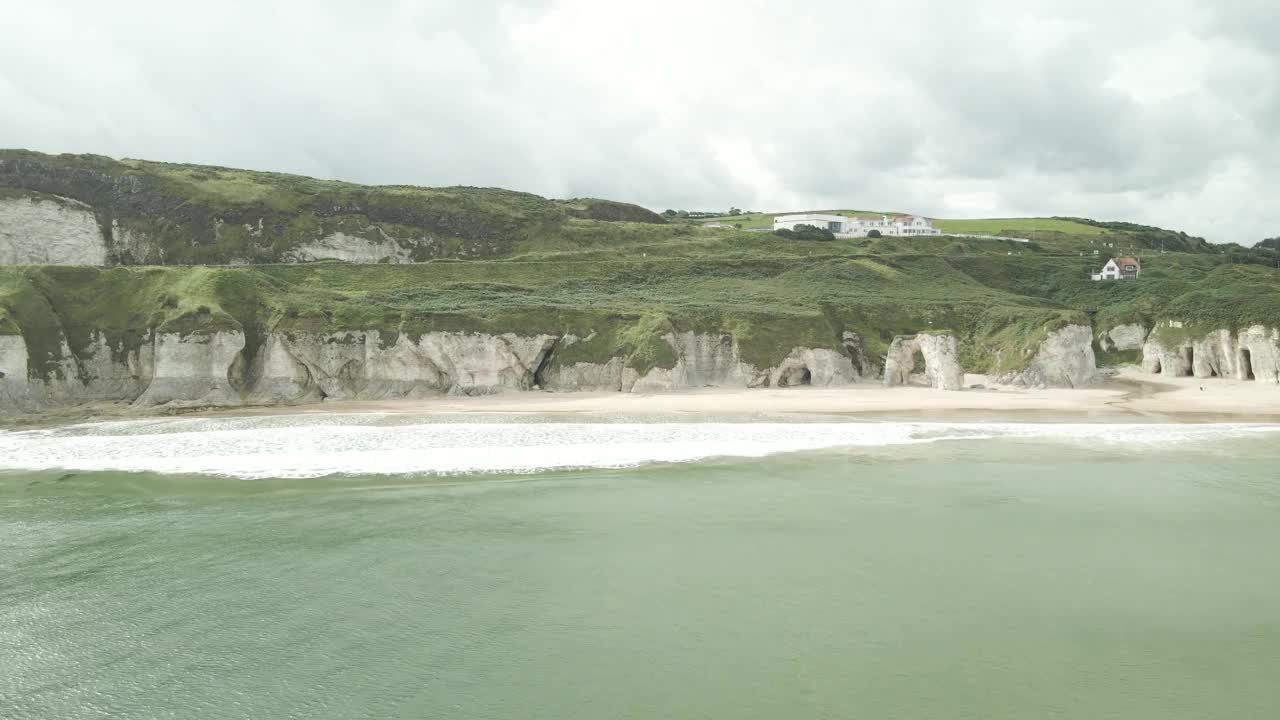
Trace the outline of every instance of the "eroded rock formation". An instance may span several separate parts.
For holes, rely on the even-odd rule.
[[[1090,384],[1097,377],[1096,360],[1092,345],[1092,331],[1087,325],[1070,325],[1052,332],[1041,344],[1032,360],[1024,370],[997,378],[999,382],[1034,387],[1078,387]],[[1131,336],[1124,338],[1131,341]]]
[[[397,239],[388,235],[379,228],[374,228],[379,237],[370,238],[338,232],[300,245],[288,254],[287,259],[297,262],[306,262],[320,260],[337,260],[355,263],[390,263],[395,264],[411,262],[411,248],[403,246]]]
[[[916,353],[920,353],[923,357],[925,371],[930,387],[948,390],[959,390],[963,388],[964,374],[958,358],[958,343],[953,335],[934,335],[923,333],[912,336],[898,336],[892,342],[885,359],[884,384],[890,386],[910,384]]]
[[[1124,324],[1110,329],[1103,337],[1101,343],[1103,350],[1110,351],[1132,351],[1142,349],[1148,334],[1147,328],[1139,324]]]
[[[92,401],[124,401],[139,407],[159,406],[190,407],[293,403],[330,399],[370,399],[418,397],[445,393],[471,395],[524,390],[653,392],[700,387],[780,387],[849,384],[861,379],[850,357],[838,349],[797,347],[775,367],[757,368],[742,359],[734,339],[728,335],[684,332],[664,336],[676,359],[672,367],[653,367],[641,372],[616,356],[602,363],[556,361],[554,351],[581,341],[571,336],[431,332],[416,336],[375,331],[299,332],[278,329],[263,336],[252,348],[241,330],[149,333],[135,348],[111,348],[100,335],[77,355],[62,340],[59,360],[33,379],[29,364],[30,351],[21,335],[0,335],[0,411],[21,412]]]
[[[239,386],[243,381],[236,371],[245,343],[244,333],[227,331],[211,333],[158,333],[154,340],[154,362],[150,383],[136,402],[141,407],[167,404],[201,406],[233,406],[241,403]]]
[[[32,193],[26,197],[0,198],[0,265],[48,264],[53,265],[105,265],[107,261],[107,245],[92,208],[84,203],[52,195]]]
[[[1185,335],[1180,339],[1171,339],[1158,332],[1152,333],[1143,346],[1142,368],[1145,372],[1172,377],[1189,376],[1200,378],[1222,377],[1243,380],[1256,380],[1271,383],[1280,383],[1280,330],[1259,325],[1255,325],[1236,332],[1226,329],[1213,330],[1198,336]],[[1175,321],[1170,326],[1181,330],[1182,324]]]

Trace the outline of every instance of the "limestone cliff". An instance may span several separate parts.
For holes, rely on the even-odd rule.
[[[419,397],[444,393],[470,395],[523,390],[651,392],[703,387],[778,387],[849,384],[861,379],[850,357],[837,349],[795,347],[774,367],[756,368],[742,359],[736,342],[730,335],[686,332],[666,334],[664,340],[675,353],[672,367],[652,367],[642,372],[616,356],[602,363],[555,361],[555,350],[580,341],[573,336],[430,332],[416,336],[375,331],[311,332],[271,331],[250,348],[243,331],[219,329],[207,331],[151,332],[142,344],[129,350],[108,347],[99,335],[81,353],[73,353],[62,339],[61,358],[47,377],[30,377],[29,349],[20,335],[0,335],[0,411],[21,412],[92,401],[132,402],[136,407],[192,407],[292,403],[331,399],[369,399]]]
[[[1101,343],[1102,349],[1109,352],[1120,351],[1133,351],[1142,349],[1148,334],[1147,328],[1140,324],[1130,323],[1113,327],[1102,336]]]
[[[46,264],[51,265],[105,265],[107,258],[107,246],[92,208],[87,204],[59,196],[33,192],[17,197],[0,197],[0,265]]]
[[[537,378],[541,388],[551,390],[588,390],[638,392],[655,392],[704,387],[790,387],[806,385],[825,386],[853,384],[861,379],[850,357],[840,351],[824,348],[795,347],[777,366],[758,368],[742,359],[739,347],[731,335],[683,332],[666,334],[663,339],[675,352],[676,361],[671,368],[654,367],[642,374],[615,356],[604,363],[575,362],[566,364],[554,362],[554,356]],[[571,337],[564,340],[570,346],[579,339]]]
[[[1165,321],[1144,343],[1142,367],[1145,372],[1173,377],[1190,376],[1201,378],[1225,377],[1241,380],[1255,380],[1273,384],[1280,383],[1280,329],[1258,325],[1251,326],[1238,331],[1222,328],[1191,333],[1181,321]]]
[[[154,340],[154,362],[151,382],[135,403],[143,407],[167,404],[202,406],[231,406],[242,404],[238,386],[243,380],[237,372],[246,337],[240,332],[193,333],[157,333]]]
[[[1093,382],[1097,377],[1096,360],[1092,345],[1092,330],[1086,325],[1069,325],[1053,332],[1041,343],[1034,357],[1025,369],[998,377],[998,382],[1036,387],[1080,387]],[[1122,334],[1122,338],[1129,339]]]
[[[131,400],[142,394],[150,385],[155,366],[153,346],[149,343],[130,350],[110,347],[105,338],[96,333],[80,353],[73,353],[64,338],[58,338],[60,356],[36,378],[30,372],[30,348],[21,335],[0,335],[0,413],[36,411],[52,406],[101,401]]]
[[[23,337],[19,335],[0,335],[0,408],[7,408],[13,411],[30,411],[35,405],[31,397],[31,389],[28,377],[28,348]]]
[[[289,261],[306,262],[321,260],[337,260],[355,263],[398,263],[411,262],[412,248],[377,228],[378,235],[374,237],[365,237],[338,232],[301,244],[285,256]]]
[[[415,339],[401,332],[387,342],[382,333],[358,331],[327,334],[275,332],[270,335],[249,378],[248,399],[261,402],[294,401],[313,398],[366,399],[419,396],[447,392],[458,394],[482,394],[504,390],[528,390],[533,388],[535,372],[556,338],[546,335],[527,337],[510,334],[493,335],[453,332],[432,332]]]

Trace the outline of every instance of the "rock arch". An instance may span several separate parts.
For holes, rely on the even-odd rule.
[[[958,360],[958,344],[955,336],[921,333],[913,336],[898,336],[892,342],[886,356],[884,375],[884,385],[889,386],[904,385],[909,383],[917,352],[923,357],[926,375],[932,387],[947,390],[962,390],[964,380],[963,371]]]
[[[793,366],[787,368],[779,373],[776,386],[780,388],[785,387],[806,386],[812,384],[812,372],[806,366]]]

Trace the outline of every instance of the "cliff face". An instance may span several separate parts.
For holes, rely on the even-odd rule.
[[[687,332],[665,336],[676,358],[673,367],[652,367],[642,373],[616,356],[603,363],[561,362],[555,356],[556,347],[571,347],[578,339],[571,336],[430,332],[415,338],[401,332],[391,337],[377,331],[315,333],[276,331],[267,335],[250,354],[242,331],[152,332],[142,346],[124,355],[95,345],[81,358],[64,346],[66,358],[48,378],[29,377],[28,348],[21,335],[0,335],[0,410],[23,412],[88,401],[127,401],[139,406],[195,407],[307,402],[325,399],[371,399],[417,397],[446,393],[468,395],[524,390],[653,392],[698,387],[746,387],[850,384],[860,379],[850,358],[837,349],[795,347],[777,367],[757,368],[742,360],[732,336]]]
[[[1078,387],[1086,385],[1097,379],[1096,357],[1092,345],[1092,330],[1086,325],[1070,325],[1050,333],[1047,339],[1042,343],[1033,359],[1024,370],[997,378],[1002,382],[1035,387]],[[1131,338],[1121,332],[1121,339],[1127,343]]]
[[[1162,327],[1157,329],[1144,344],[1142,367],[1145,372],[1173,377],[1190,376],[1201,378],[1223,377],[1241,380],[1253,380],[1273,384],[1280,383],[1280,329],[1256,325],[1236,331],[1222,328],[1194,334],[1187,333],[1180,321],[1167,321]]]
[[[420,333],[373,331],[306,332],[283,326],[250,337],[242,330],[219,325],[202,327],[197,324],[180,332],[152,327],[136,343],[111,345],[103,334],[94,334],[74,352],[64,336],[38,351],[20,335],[0,335],[0,413],[20,413],[96,401],[129,402],[138,407],[198,407],[301,403],[325,400],[408,398],[445,394],[474,395],[508,391],[604,391],[646,393],[706,387],[753,387],[839,386],[872,380],[876,369],[862,366],[864,354],[853,332],[832,340],[832,347],[793,347],[772,364],[757,366],[745,358],[738,339],[726,332],[668,332],[658,340],[669,350],[663,362],[638,364],[621,355],[585,361],[574,350],[592,339],[573,335],[435,331]],[[909,384],[917,353],[922,356],[929,385],[946,390],[962,390],[964,375],[955,335],[920,334],[895,338],[885,359],[883,382],[887,385]],[[1093,377],[1088,327],[1070,327],[1050,335],[1029,367],[1016,380],[1030,384],[1082,385]],[[1265,338],[1250,336],[1257,370],[1274,374],[1279,352],[1264,356],[1263,346],[1274,348],[1275,332]]]
[[[92,208],[86,204],[66,198],[38,193],[32,193],[24,197],[0,197],[0,265],[105,265],[107,260],[107,245]]]
[[[1147,328],[1139,324],[1131,323],[1117,326],[1109,330],[1103,337],[1101,342],[1103,350],[1110,351],[1133,351],[1142,349],[1148,334]]]

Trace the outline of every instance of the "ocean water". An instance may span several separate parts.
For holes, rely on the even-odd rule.
[[[723,421],[569,422],[530,417],[313,416],[124,421],[0,434],[0,718],[853,718],[1269,718],[1280,706],[1280,426]]]

